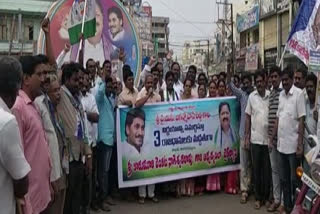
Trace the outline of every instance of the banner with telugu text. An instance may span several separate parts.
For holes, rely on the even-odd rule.
[[[239,154],[239,150],[240,142],[238,134],[239,120],[239,111],[237,99],[233,97],[227,97],[225,98],[212,98],[154,104],[147,104],[141,108],[129,108],[124,106],[120,106],[117,111],[117,140],[118,162],[118,176],[120,188],[145,185],[186,178],[193,177],[215,173],[238,170],[240,161]]]

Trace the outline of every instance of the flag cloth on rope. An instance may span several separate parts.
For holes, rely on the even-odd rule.
[[[71,45],[75,44],[79,42],[79,36],[81,32],[82,28],[83,17],[85,9],[85,0],[75,0],[73,3],[70,13],[70,15],[68,25],[68,30],[70,43]],[[89,38],[94,36],[96,32],[96,21],[95,0],[87,0],[86,11],[84,23],[84,27],[83,34],[85,39]]]
[[[320,0],[303,0],[296,17],[290,34],[289,35],[286,46],[286,50],[290,52],[295,55],[307,65],[309,64],[310,51],[319,51],[320,49]]]

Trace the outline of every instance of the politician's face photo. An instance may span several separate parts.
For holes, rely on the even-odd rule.
[[[145,124],[144,120],[139,117],[135,117],[137,118],[134,118],[132,124],[126,126],[126,131],[128,139],[128,143],[135,146],[136,147],[142,147],[144,139],[145,131]]]
[[[223,105],[221,108],[221,110],[219,114],[220,123],[222,128],[224,129],[222,130],[226,130],[230,128],[230,109],[229,111],[228,105]]]
[[[122,17],[120,17],[118,16],[120,15],[115,12],[110,12],[108,19],[108,21],[110,32],[111,33],[113,38],[120,32],[123,30],[123,22]]]

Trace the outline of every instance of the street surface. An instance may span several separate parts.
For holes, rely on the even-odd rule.
[[[240,204],[240,195],[228,195],[224,193],[217,193],[213,194],[206,194],[202,196],[196,196],[189,198],[185,197],[178,199],[171,197],[167,199],[160,198],[160,202],[156,204],[148,200],[146,200],[144,205],[141,205],[136,202],[118,201],[116,206],[111,206],[112,212],[99,212],[94,214],[110,213],[123,214],[221,214],[243,214],[254,213],[264,214],[268,213],[265,206],[264,206],[258,211],[254,209],[254,197],[252,196],[250,197],[250,201],[244,205]]]

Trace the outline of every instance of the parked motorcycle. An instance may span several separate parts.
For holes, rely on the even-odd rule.
[[[305,155],[305,158],[311,168],[310,173],[311,177],[304,172],[302,167],[297,167],[297,176],[301,179],[302,183],[302,187],[297,189],[298,196],[297,196],[294,208],[291,214],[308,214],[306,213],[315,214],[320,214],[320,142],[318,142],[317,136],[313,135],[309,135],[307,142],[312,149]],[[304,201],[310,204],[309,208],[302,205]]]

